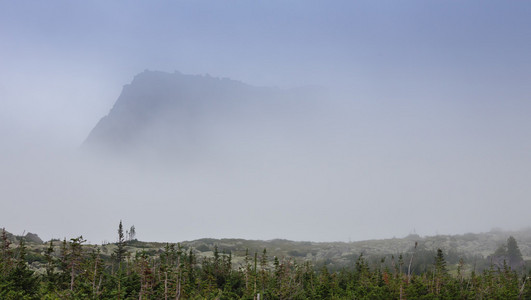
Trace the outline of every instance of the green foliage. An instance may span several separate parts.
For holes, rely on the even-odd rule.
[[[322,260],[318,265],[299,257],[277,256],[279,247],[271,250],[255,247],[241,250],[232,243],[204,239],[197,245],[208,245],[209,251],[201,252],[185,244],[150,244],[137,241],[127,242],[119,226],[117,243],[105,246],[86,245],[82,236],[58,243],[38,246],[39,251],[30,251],[24,240],[18,240],[18,244],[13,244],[4,232],[2,236],[0,263],[0,299],[257,299],[259,294],[261,299],[475,299],[487,298],[504,299],[531,298],[531,289],[528,278],[514,271],[508,261],[500,267],[493,265],[477,272],[471,267],[476,258],[472,256],[462,256],[456,251],[431,250],[421,243],[400,254],[379,256],[367,254],[345,256],[346,263],[340,267],[331,260]],[[284,240],[276,240],[274,245],[289,246],[285,253],[307,253],[306,258],[315,254],[314,250],[304,249],[298,250]],[[516,258],[522,258],[518,245],[509,238],[504,248],[504,255],[509,256],[510,248]],[[30,269],[28,260],[42,267],[38,274]],[[311,247],[312,243],[304,243],[303,247]]]
[[[9,247],[10,243],[7,239],[7,236],[5,230],[3,230],[2,237],[2,255],[0,258],[0,299],[39,299],[37,294],[39,282],[39,278],[34,275],[34,271],[30,270],[26,261],[26,247],[23,239],[21,238],[17,248],[13,252]]]
[[[511,264],[516,263],[523,261],[522,256],[522,255],[515,239],[513,236],[510,236],[507,241],[507,255]]]
[[[120,220],[119,226],[118,229],[118,237],[117,246],[114,252],[116,259],[116,260],[120,267],[118,268],[121,268],[121,263],[122,263],[127,252],[125,248],[126,243],[124,234],[123,229],[122,221]]]

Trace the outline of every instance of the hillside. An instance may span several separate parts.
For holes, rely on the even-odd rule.
[[[234,263],[241,264],[247,251],[251,254],[262,253],[265,248],[270,257],[289,258],[299,261],[308,261],[315,265],[326,265],[334,269],[352,266],[360,255],[377,260],[381,258],[393,256],[397,257],[401,254],[407,257],[413,253],[428,256],[421,259],[431,260],[438,248],[442,249],[447,256],[450,263],[456,264],[462,258],[468,266],[475,263],[478,267],[485,267],[489,265],[488,257],[494,253],[500,246],[505,244],[509,236],[514,236],[525,261],[531,261],[531,228],[517,231],[494,230],[483,233],[469,233],[461,235],[444,235],[421,237],[417,235],[410,235],[404,238],[398,238],[349,242],[322,242],[294,241],[278,239],[266,241],[258,240],[232,239],[202,239],[190,241],[183,241],[179,243],[183,248],[188,250],[192,249],[199,257],[211,257],[216,246],[220,252],[232,254]],[[145,252],[152,256],[156,257],[162,253],[167,244],[163,242],[146,242],[134,240],[126,243],[126,248],[129,254],[133,256],[137,253]],[[39,243],[34,239],[26,239],[31,255],[31,266],[36,269],[40,269],[43,262],[42,255],[50,242]],[[85,245],[89,249],[100,249],[103,256],[109,259],[115,248],[115,243],[101,245]],[[14,247],[21,238],[8,234]],[[58,254],[61,241],[55,240],[54,245]],[[415,243],[419,244],[414,250]]]
[[[0,263],[0,298],[5,299],[84,299],[88,298],[103,299],[181,299],[392,299],[409,298],[460,299],[470,298],[526,299],[531,296],[526,274],[529,266],[529,229],[515,232],[492,231],[488,233],[426,237],[411,235],[405,238],[344,243],[321,243],[280,240],[263,241],[236,239],[203,239],[175,244],[126,240],[123,231],[120,223],[117,243],[101,245],[86,245],[82,236],[62,241],[57,240],[42,244],[35,234],[27,234],[28,240],[8,234],[3,230]],[[495,248],[495,254],[485,258],[480,252]],[[523,249],[522,254],[513,235],[517,236]],[[503,243],[505,237],[510,234],[509,238]]]

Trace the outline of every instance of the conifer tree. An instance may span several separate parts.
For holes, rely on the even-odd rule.
[[[16,248],[17,256],[11,256],[8,260],[14,264],[8,265],[8,268],[4,268],[2,274],[0,274],[0,299],[37,299],[37,294],[38,278],[34,276],[34,272],[30,270],[25,259],[27,250],[23,238],[20,238],[18,247]],[[10,251],[2,253],[4,254],[15,255]],[[4,230],[3,236],[7,237]]]
[[[118,269],[117,276],[118,276],[117,280],[118,288],[117,295],[117,299],[121,299],[123,293],[122,288],[123,272],[123,268],[122,263],[127,253],[127,251],[125,248],[126,243],[124,234],[123,229],[122,220],[120,220],[118,230],[118,239],[116,243],[117,247],[114,251],[115,259],[117,263]]]
[[[448,274],[448,271],[446,265],[446,261],[444,257],[443,251],[441,249],[437,249],[437,254],[435,258],[435,262],[434,277],[435,293],[436,295],[440,294],[441,288],[445,281]]]
[[[74,287],[75,278],[79,271],[83,257],[82,256],[82,245],[85,241],[81,235],[80,237],[76,238],[72,238],[69,244],[68,261],[68,268],[70,272],[70,289],[73,293]]]
[[[11,269],[13,265],[13,254],[11,248],[10,250],[10,245],[11,243],[7,236],[7,231],[6,233],[5,228],[3,228],[2,231],[2,237],[1,235],[2,243],[0,257],[0,276],[6,276],[9,272]]]
[[[517,265],[523,261],[522,255],[520,250],[514,237],[510,236],[507,241],[507,256],[509,260],[510,265],[513,266]]]
[[[268,268],[267,267],[268,260],[267,259],[267,253],[266,248],[264,248],[260,260],[260,278],[261,290],[261,294],[264,295],[265,293],[267,277]]]
[[[56,262],[53,256],[54,251],[53,240],[51,240],[48,247],[45,252],[44,255],[45,261],[46,259],[46,264],[45,268],[46,272],[44,278],[47,285],[46,288],[48,291],[52,291],[57,283],[57,277],[55,272]]]
[[[123,268],[122,267],[121,263],[122,263],[124,259],[127,252],[125,248],[126,243],[124,234],[123,229],[122,221],[120,220],[118,231],[118,236],[117,247],[114,252],[116,256],[116,260],[119,266],[119,269]]]

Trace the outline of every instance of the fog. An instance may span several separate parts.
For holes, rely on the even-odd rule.
[[[531,192],[531,84],[531,4],[522,2],[480,1],[455,2],[439,1],[337,1],[333,2],[303,1],[233,1],[89,2],[54,1],[43,3],[18,1],[0,3],[0,196],[2,208],[0,226],[13,233],[35,232],[44,239],[83,236],[92,242],[115,241],[118,221],[135,226],[139,240],[174,242],[207,237],[228,238],[339,241],[400,237],[413,233],[428,235],[487,231],[494,227],[517,229],[530,226]],[[125,86],[145,69],[233,79],[252,86],[285,90],[310,87],[321,92],[313,98],[297,96],[289,106],[260,106],[252,112],[211,108],[205,118],[193,118],[170,130],[182,133],[181,147],[170,153],[151,147],[166,138],[155,124],[143,134],[158,141],[143,148],[140,143],[131,154],[86,153],[82,145],[93,128],[112,108]]]

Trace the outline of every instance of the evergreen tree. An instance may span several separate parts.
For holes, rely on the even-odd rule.
[[[0,276],[5,276],[9,273],[13,266],[13,254],[11,248],[10,250],[11,241],[7,238],[7,233],[3,227],[2,232],[2,237],[1,235],[2,243],[0,257]]]
[[[507,241],[507,256],[509,260],[509,262],[512,267],[516,266],[522,262],[523,260],[522,255],[515,239],[513,236],[510,236]]]
[[[81,235],[80,237],[76,238],[72,238],[69,244],[68,261],[68,268],[70,272],[70,289],[73,293],[74,289],[75,280],[78,273],[82,272],[81,266],[83,258],[83,254],[82,245],[85,241]]]
[[[123,275],[123,267],[122,263],[127,253],[127,251],[125,248],[126,243],[124,234],[123,229],[122,220],[120,220],[118,230],[118,239],[116,244],[117,248],[114,250],[115,260],[116,260],[118,269],[117,274],[117,290],[116,299],[122,299],[124,292],[122,288],[122,282],[124,278]]]
[[[121,265],[124,260],[127,250],[125,249],[126,243],[124,234],[123,229],[122,221],[120,220],[118,231],[118,239],[117,244],[116,242],[117,247],[114,252],[116,256],[116,260],[120,270],[123,266]]]
[[[45,268],[46,272],[44,275],[44,282],[46,282],[46,285],[45,290],[49,292],[53,291],[55,286],[57,285],[57,274],[55,271],[57,262],[56,261],[53,256],[54,250],[54,248],[53,241],[51,240],[48,247],[45,252],[44,255],[45,261],[46,259],[46,264]]]
[[[14,263],[10,265],[8,269],[3,269],[3,272],[0,276],[0,299],[38,299],[37,290],[38,292],[38,277],[34,276],[34,272],[30,270],[25,259],[26,257],[26,246],[22,237],[17,248],[17,257],[12,256],[8,259]],[[10,251],[2,254],[14,254]]]
[[[435,294],[438,295],[441,293],[441,289],[442,287],[445,283],[448,275],[448,271],[446,265],[446,261],[444,257],[443,251],[441,249],[437,249],[437,254],[435,258],[434,281]]]
[[[442,250],[432,251],[419,250],[415,255],[415,261],[422,261],[429,254],[430,266],[411,273],[401,270],[404,259],[401,255],[397,263],[392,255],[390,262],[383,258],[376,260],[374,256],[365,257],[361,254],[353,266],[335,272],[332,265],[323,264],[316,267],[308,261],[301,263],[288,257],[281,260],[274,256],[273,267],[269,268],[265,248],[261,256],[256,252],[254,258],[247,252],[242,265],[236,270],[232,265],[232,256],[219,251],[217,245],[213,249],[213,256],[196,257],[192,247],[186,253],[180,245],[166,244],[164,249],[157,252],[150,250],[139,252],[126,269],[118,268],[117,272],[112,271],[111,264],[116,264],[120,251],[114,250],[109,252],[100,246],[94,246],[90,255],[82,237],[65,240],[60,248],[58,258],[54,257],[54,246],[52,241],[47,248],[27,247],[23,239],[18,240],[18,247],[13,248],[7,234],[3,231],[0,261],[0,299],[211,299],[394,299],[531,299],[531,288],[527,276],[521,277],[510,268],[509,259],[499,269],[492,266],[481,273],[472,272],[467,274],[465,260],[460,260],[455,275],[450,273],[448,265],[455,262],[451,255],[445,256]],[[518,260],[522,257],[515,240],[511,236],[504,247],[505,257],[509,258],[509,253]],[[41,275],[34,274],[28,262],[40,255],[40,260],[35,266],[43,268]],[[124,241],[119,229],[118,244]]]

